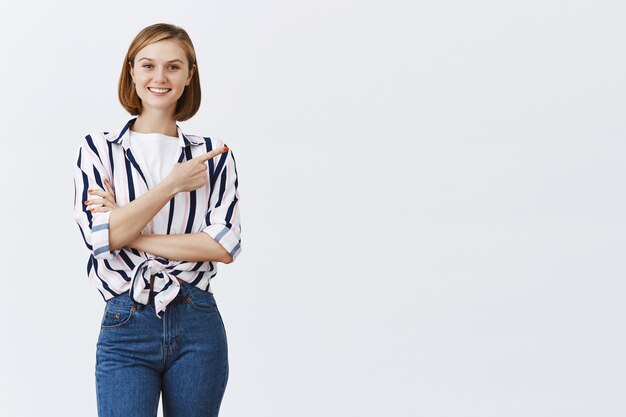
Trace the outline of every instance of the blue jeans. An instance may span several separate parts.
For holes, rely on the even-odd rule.
[[[156,417],[161,390],[164,417],[217,417],[227,383],[229,370],[226,333],[222,318],[213,295],[182,281],[179,295],[167,306],[162,319],[156,315],[153,303],[146,305],[134,302],[127,292],[108,300],[103,315],[97,346],[95,371],[98,417]]]

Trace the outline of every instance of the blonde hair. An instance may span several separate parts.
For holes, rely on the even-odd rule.
[[[123,107],[132,115],[140,115],[142,110],[142,103],[137,93],[128,68],[128,62],[133,65],[137,53],[146,46],[165,39],[175,39],[185,52],[188,62],[188,68],[190,72],[195,63],[196,67],[191,80],[176,104],[175,117],[176,121],[184,121],[189,119],[199,110],[201,99],[201,92],[198,68],[195,51],[191,39],[185,30],[177,26],[164,23],[157,23],[144,28],[139,32],[131,43],[125,56],[118,85],[118,97]]]

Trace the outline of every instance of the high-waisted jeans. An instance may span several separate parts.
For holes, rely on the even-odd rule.
[[[213,294],[183,282],[178,296],[167,307],[162,318],[156,316],[153,304],[143,305],[132,300],[127,292],[108,300],[104,311],[97,346],[95,371],[98,413],[99,417],[156,417],[161,391],[164,417],[217,417],[227,383],[229,370],[225,328]]]

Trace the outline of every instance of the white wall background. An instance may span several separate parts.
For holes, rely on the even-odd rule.
[[[95,416],[95,348],[104,302],[85,277],[88,254],[72,216],[73,189],[71,171],[80,139],[90,131],[119,129],[130,117],[117,101],[117,82],[127,47],[140,28],[163,20],[187,29],[197,49],[203,93],[201,112],[181,125],[184,131],[224,139],[237,155],[241,197],[243,253],[234,264],[223,265],[212,283],[227,328],[231,372],[220,415],[226,417],[372,417],[376,416],[483,417],[625,416],[626,383],[625,297],[626,203],[626,31],[624,2],[599,0],[462,1],[267,1],[24,2],[1,6],[2,150],[0,168],[3,269],[0,302],[0,414],[7,416]]]

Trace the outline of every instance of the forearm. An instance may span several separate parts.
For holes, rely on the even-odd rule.
[[[126,246],[168,259],[180,261],[215,261],[225,263],[230,263],[232,259],[231,255],[225,250],[223,246],[206,233],[202,232],[197,233],[179,234],[151,234],[139,235]]]
[[[176,191],[171,181],[167,177],[149,191],[127,204],[112,210],[109,219],[109,246],[111,250],[115,250],[121,247],[126,246],[136,238],[140,234],[143,229],[156,215],[175,195]]]

